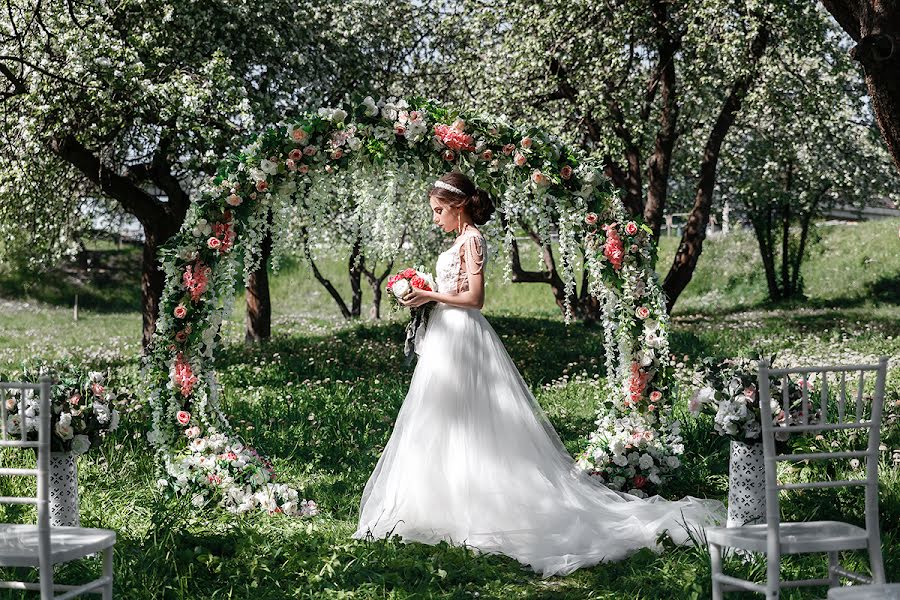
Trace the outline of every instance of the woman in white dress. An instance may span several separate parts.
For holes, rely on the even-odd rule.
[[[725,512],[720,502],[689,498],[674,502],[655,497],[645,500],[611,490],[577,468],[494,331],[480,311],[484,301],[484,266],[488,255],[484,238],[475,226],[486,223],[494,209],[489,196],[461,173],[449,173],[436,182],[429,195],[434,223],[446,231],[459,233],[453,245],[439,256],[436,267],[437,291],[412,290],[401,302],[410,308],[435,301],[420,348],[417,366],[390,439],[364,490],[355,538],[368,539],[400,535],[405,542],[437,543],[441,540],[515,558],[546,577],[565,574],[599,562],[620,559],[643,547],[658,549],[657,538],[665,529],[677,544],[688,540],[687,527],[695,533],[704,525],[720,522]]]

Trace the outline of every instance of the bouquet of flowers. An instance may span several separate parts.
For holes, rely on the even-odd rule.
[[[58,367],[43,366],[36,370],[25,369],[24,380],[37,381],[40,376],[47,374],[52,378],[50,398],[51,412],[50,418],[51,436],[50,447],[53,452],[72,452],[80,456],[99,443],[101,439],[118,427],[120,416],[116,406],[120,406],[127,402],[132,395],[121,389],[115,390],[109,385],[107,374],[66,365]],[[13,436],[20,435],[24,426],[28,440],[37,440],[40,408],[40,392],[29,390],[12,390],[5,398],[7,414],[7,432]]]
[[[393,308],[398,309],[403,306],[398,301],[413,288],[429,291],[434,291],[436,285],[431,275],[423,271],[412,268],[407,268],[395,274],[388,279],[387,287]],[[411,319],[406,329],[406,337],[404,347],[404,353],[408,363],[411,359],[417,344],[421,343],[425,332],[429,315],[435,303],[429,302],[418,307],[411,308]]]
[[[728,359],[718,362],[708,358],[703,361],[701,369],[694,374],[694,385],[696,389],[689,402],[689,409],[694,416],[704,413],[713,414],[716,434],[748,444],[761,442],[761,418],[758,393],[758,375],[757,360],[744,358]],[[812,398],[814,377],[798,381],[787,378],[788,410],[784,411],[784,379],[772,377],[769,383],[773,424],[783,426],[804,422],[802,397],[803,387],[807,386],[807,400],[810,414],[806,415],[805,423],[814,424],[820,418],[818,401]],[[788,438],[786,434],[776,434],[777,439],[783,441]]]

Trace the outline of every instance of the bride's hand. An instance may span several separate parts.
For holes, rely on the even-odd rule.
[[[415,288],[411,288],[399,301],[403,306],[414,308],[423,305],[432,300],[430,297],[431,292]]]

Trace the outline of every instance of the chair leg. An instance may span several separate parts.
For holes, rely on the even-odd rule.
[[[840,586],[840,576],[835,571],[836,568],[840,566],[839,557],[839,553],[835,551],[828,553],[829,564],[828,568],[829,588],[838,587]]]
[[[886,583],[886,576],[884,567],[882,551],[880,543],[880,535],[874,539],[870,537],[868,550],[869,554],[870,565],[873,577],[872,584],[882,584]]]
[[[780,553],[770,553],[767,556],[766,600],[778,600],[780,593]]]
[[[111,546],[103,550],[103,575],[109,577],[109,582],[103,587],[102,594],[102,600],[112,600],[113,596],[113,547]]]
[[[715,576],[722,573],[722,548],[716,544],[710,543],[709,544],[711,566],[712,600],[723,600],[723,588],[722,583],[716,580]]]

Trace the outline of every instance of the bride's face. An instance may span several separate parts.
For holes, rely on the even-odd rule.
[[[443,202],[432,196],[429,200],[431,206],[433,223],[441,227],[443,231],[448,232],[456,230],[458,225],[458,213],[460,209],[455,209]]]

